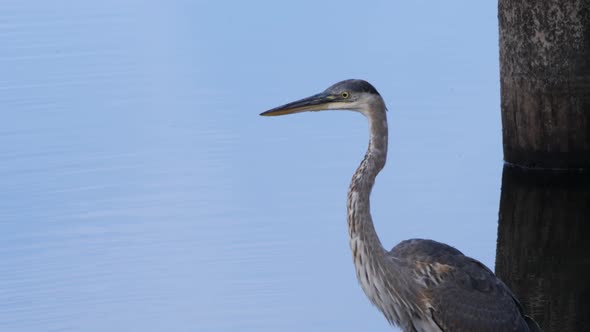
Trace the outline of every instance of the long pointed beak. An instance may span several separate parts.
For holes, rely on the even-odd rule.
[[[297,101],[296,101],[280,106],[264,112],[259,115],[264,116],[277,116],[290,114],[308,111],[317,111],[329,109],[330,104],[334,103],[337,100],[331,95],[323,92]]]

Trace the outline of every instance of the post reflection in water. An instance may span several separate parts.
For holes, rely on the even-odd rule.
[[[539,323],[545,332],[556,331],[590,331],[590,240],[590,174],[578,172],[551,172],[527,171],[507,165],[503,171],[500,205],[496,266],[496,274],[509,286],[525,307],[525,311]]]

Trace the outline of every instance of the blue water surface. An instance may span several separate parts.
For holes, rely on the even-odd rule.
[[[494,263],[502,155],[499,98],[496,2],[303,1],[291,2],[251,1],[4,1],[0,18],[0,331],[392,331],[385,320],[368,302],[357,283],[348,246],[345,203],[348,182],[367,146],[367,123],[358,113],[326,112],[265,119],[257,115],[264,110],[318,92],[341,79],[362,78],[372,82],[386,99],[390,124],[390,156],[374,190],[372,208],[377,230],[387,248],[411,237],[431,238],[450,244],[491,267]]]

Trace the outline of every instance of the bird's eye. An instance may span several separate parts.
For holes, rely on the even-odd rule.
[[[349,98],[350,94],[349,92],[345,91],[343,92],[341,92],[341,97],[345,99]]]

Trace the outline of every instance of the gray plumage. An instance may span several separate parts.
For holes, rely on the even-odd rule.
[[[515,331],[542,331],[533,320],[524,315],[522,307],[508,287],[480,262],[464,255],[455,248],[432,240],[414,239],[401,242],[390,251],[384,249],[375,231],[370,211],[370,194],[377,175],[386,163],[388,138],[387,120],[385,103],[375,88],[364,80],[347,80],[335,84],[319,94],[269,110],[260,115],[281,115],[306,111],[337,110],[353,110],[364,114],[369,121],[370,137],[368,149],[363,160],[353,176],[348,190],[347,213],[350,246],[358,280],[363,290],[370,300],[384,315],[389,322],[400,327],[406,332]]]

